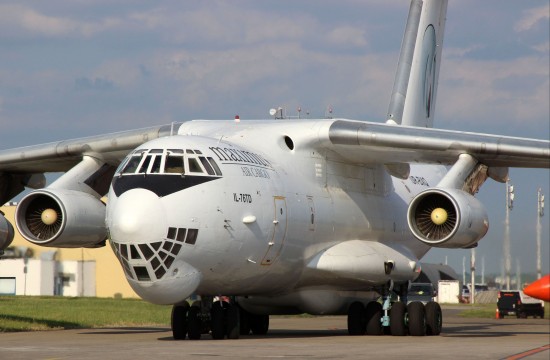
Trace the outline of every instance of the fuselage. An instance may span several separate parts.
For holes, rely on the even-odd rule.
[[[332,120],[235,122],[197,121],[183,124],[176,135],[147,142],[131,153],[118,169],[111,186],[107,211],[107,222],[113,247],[124,268],[129,283],[141,297],[155,303],[177,303],[192,295],[282,296],[304,289],[328,289],[332,291],[367,291],[390,280],[399,281],[412,280],[417,274],[417,261],[429,250],[428,246],[414,239],[407,226],[407,205],[415,194],[438,182],[446,169],[439,166],[412,166],[410,178],[403,180],[391,177],[382,166],[339,161],[338,154],[323,149],[323,142]],[[331,278],[317,268],[316,263],[323,251],[341,243],[356,240],[376,245],[376,257],[365,257],[363,261],[375,263],[379,257],[386,257],[397,270],[391,272],[372,270],[363,280],[359,273],[347,279]]]

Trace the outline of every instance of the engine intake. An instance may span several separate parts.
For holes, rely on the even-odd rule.
[[[476,246],[477,242],[488,232],[488,218],[484,206],[474,197],[463,191],[455,189],[445,189],[433,188],[419,194],[411,201],[408,211],[408,221],[409,227],[416,238],[430,246],[446,248],[470,248]]]
[[[70,248],[103,246],[107,236],[107,229],[105,223],[105,204],[92,195],[78,191],[62,189],[42,189],[30,193],[20,201],[15,213],[16,226],[23,237],[32,243],[44,246]]]

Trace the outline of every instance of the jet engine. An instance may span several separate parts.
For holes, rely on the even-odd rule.
[[[16,226],[23,237],[32,243],[43,246],[69,248],[86,247],[96,247],[103,246],[107,236],[107,229],[105,223],[105,204],[91,194],[73,190],[49,188],[33,191],[21,200],[17,207],[15,216]]]
[[[2,212],[0,212],[0,254],[2,254],[2,251],[6,249],[11,243],[13,241],[14,235],[14,230],[10,222],[4,217]]]
[[[483,204],[470,194],[460,190],[454,189],[433,188],[418,194],[411,202],[408,209],[408,224],[415,237],[421,241],[433,247],[452,248],[468,248],[475,247],[480,239],[484,237],[488,229],[488,217]]]

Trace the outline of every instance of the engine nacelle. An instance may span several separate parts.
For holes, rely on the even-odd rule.
[[[3,216],[2,212],[0,212],[0,254],[2,254],[2,251],[6,249],[11,243],[13,241],[14,235],[14,231],[13,227],[9,221]]]
[[[43,246],[69,248],[88,247],[94,247],[103,246],[107,236],[107,229],[105,223],[105,204],[92,195],[78,191],[62,189],[40,189],[32,192],[22,199],[17,206],[15,217],[16,225],[22,236],[32,243]]]
[[[433,247],[452,248],[468,248],[475,247],[478,241],[487,233],[489,224],[487,213],[483,204],[474,197],[464,191],[452,189],[431,188],[417,195],[411,202],[408,209],[408,224],[415,237],[421,241]]]

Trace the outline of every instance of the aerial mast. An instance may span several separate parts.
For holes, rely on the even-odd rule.
[[[536,264],[537,274],[537,279],[540,279],[542,275],[541,274],[541,232],[542,226],[541,224],[544,213],[544,195],[539,187],[537,195],[537,226],[536,230],[537,238],[536,237],[537,245],[537,260]]]
[[[510,242],[510,212],[513,208],[514,194],[514,186],[509,184],[510,180],[509,178],[506,182],[506,210],[505,231],[503,251],[504,251],[505,270],[506,284],[506,290],[510,290],[511,259]]]

